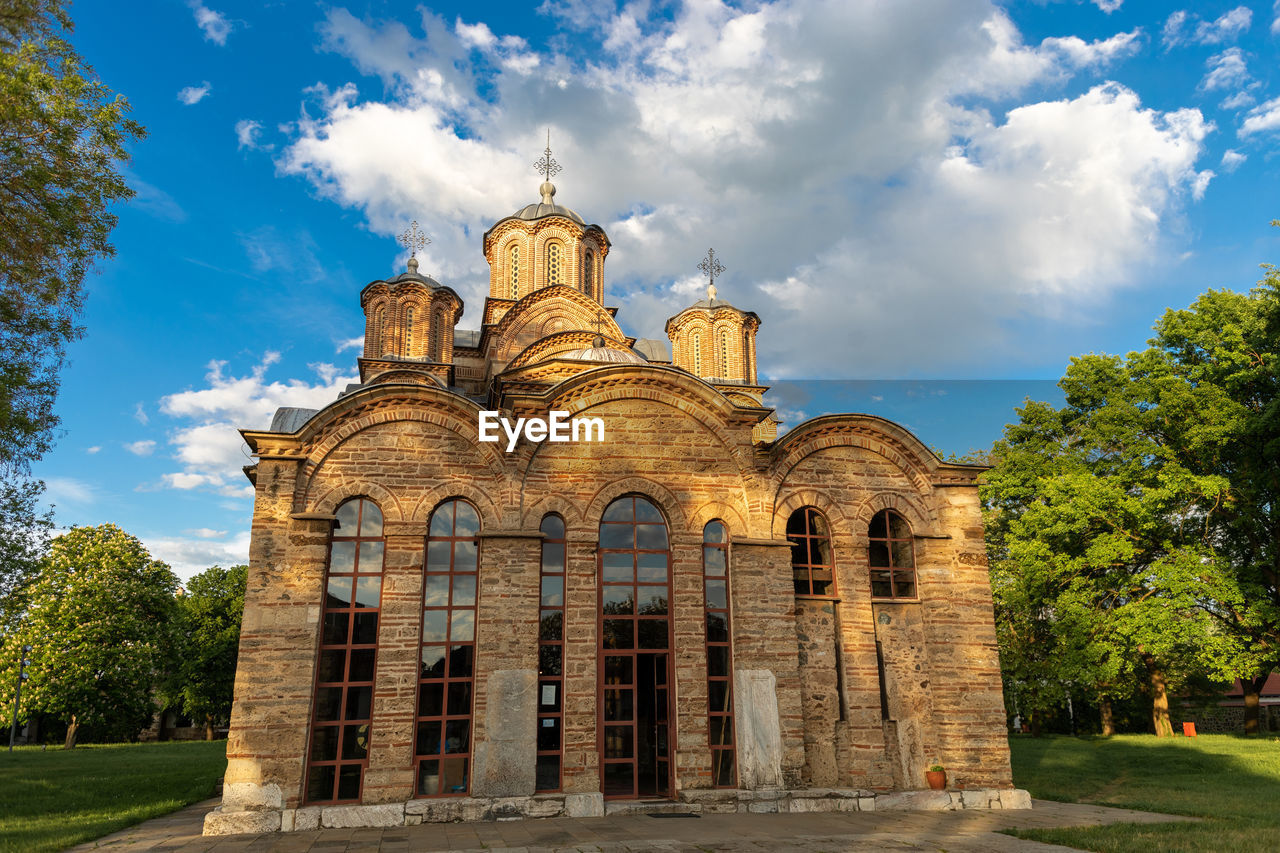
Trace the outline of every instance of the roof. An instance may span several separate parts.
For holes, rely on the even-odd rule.
[[[574,360],[610,363],[646,364],[646,360],[630,349],[618,349],[606,346],[603,338],[597,337],[592,347],[567,351],[559,354],[555,357]]]
[[[276,410],[269,429],[271,432],[292,433],[297,431],[320,410],[292,407],[281,407]]]
[[[651,362],[670,363],[672,360],[668,342],[660,339],[639,339],[634,343],[633,350]]]
[[[552,216],[559,216],[567,218],[585,227],[586,222],[578,213],[566,207],[556,204],[548,204],[539,202],[527,205],[510,217],[530,221]]]
[[[454,329],[454,346],[468,348],[475,348],[479,346],[481,335],[480,330]]]

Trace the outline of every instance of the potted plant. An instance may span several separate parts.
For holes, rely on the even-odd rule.
[[[935,790],[944,790],[947,782],[945,768],[939,764],[934,764],[928,768],[925,774],[930,789]]]

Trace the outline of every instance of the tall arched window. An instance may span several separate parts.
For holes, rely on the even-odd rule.
[[[479,530],[479,516],[472,504],[456,498],[440,505],[432,514],[428,536],[424,586],[420,676],[415,741],[416,797],[459,796],[468,794],[471,747]]]
[[[330,545],[307,769],[306,803],[359,802],[371,735],[371,711],[378,636],[384,546],[381,511],[372,501],[358,497],[339,506]]]
[[[694,332],[692,336],[693,359],[694,365],[694,372],[696,376],[701,377],[702,373],[701,343],[702,341],[700,332]]]
[[[589,296],[593,296],[594,292],[595,254],[589,250],[584,254],[584,265],[582,281],[582,289],[584,293]]]
[[[386,339],[386,306],[378,308],[375,314],[372,332],[374,337],[374,345],[372,351],[375,357],[379,357],[385,353]]]
[[[563,255],[563,248],[559,242],[551,241],[547,246],[548,263],[548,270],[547,285],[553,285],[564,284]]]
[[[669,796],[672,790],[671,725],[670,554],[665,520],[658,508],[643,496],[631,495],[614,500],[603,513],[599,530],[599,698],[602,790],[606,799]]]
[[[727,379],[732,373],[729,366],[729,337],[727,331],[722,331],[720,335],[720,378]]]
[[[732,690],[732,663],[730,631],[729,543],[727,529],[721,521],[715,519],[704,527],[703,560],[706,615],[706,637],[709,739],[712,762],[712,780],[715,787],[737,788]]]
[[[788,520],[786,532],[792,547],[791,558],[795,595],[834,596],[833,561],[828,524],[823,516],[815,507],[803,507],[792,513]]]
[[[752,381],[749,350],[750,344],[750,333],[744,330],[742,342],[742,374],[744,379],[749,382]]]
[[[520,249],[519,244],[513,242],[508,249],[508,274],[509,298],[518,300],[520,263]]]
[[[415,307],[411,306],[406,309],[405,321],[404,344],[404,355],[407,357],[413,357]]]
[[[917,597],[913,539],[909,525],[903,517],[892,510],[884,509],[874,515],[869,528],[869,560],[872,598],[913,599]]]
[[[564,521],[559,515],[549,514],[543,518],[540,529],[544,537],[541,548],[538,721],[537,728],[536,791],[559,791],[561,784],[563,721],[563,648],[564,632],[566,544]]]

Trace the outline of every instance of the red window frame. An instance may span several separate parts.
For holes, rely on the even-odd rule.
[[[424,571],[420,672],[414,744],[416,798],[465,796],[469,793],[473,728],[476,617],[477,613],[480,516],[475,507],[463,499],[450,499],[433,510],[427,541]]]
[[[703,548],[704,598],[706,610],[706,643],[708,698],[708,739],[712,760],[712,785],[717,788],[737,788],[737,777],[733,702],[729,564],[730,545],[727,527],[722,521],[713,520],[704,527]]]
[[[539,793],[560,791],[562,787],[563,757],[563,694],[565,597],[567,544],[565,523],[562,517],[553,513],[543,518],[540,528],[544,536],[541,548],[537,735],[535,790]]]
[[[834,569],[834,557],[831,545],[830,528],[824,515],[815,507],[806,506],[794,511],[788,518],[786,535],[792,546],[791,559],[795,594],[799,597],[835,598],[837,594]]]
[[[381,510],[369,498],[357,497],[345,502],[337,509],[337,522],[331,534],[325,577],[325,588],[308,745],[304,795],[306,803],[348,803],[361,801],[372,733],[372,708],[385,548]]]
[[[909,524],[902,515],[890,509],[883,509],[875,514],[869,526],[868,539],[868,556],[871,596],[875,600],[918,600],[918,587],[914,557],[914,537]]]

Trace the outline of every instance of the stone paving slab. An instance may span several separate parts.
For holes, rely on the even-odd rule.
[[[411,827],[335,829],[254,835],[202,837],[203,816],[220,803],[212,799],[71,849],[70,853],[322,853],[449,851],[456,853],[735,853],[742,851],[814,853],[861,853],[865,851],[947,851],[951,853],[1066,851],[1070,848],[1013,838],[996,832],[1002,829],[1184,821],[1192,818],[1129,810],[1036,800],[1032,810],[1005,811],[804,813],[704,815],[694,818],[654,818],[647,815],[620,815],[602,818],[558,818],[482,823],[425,824]]]

